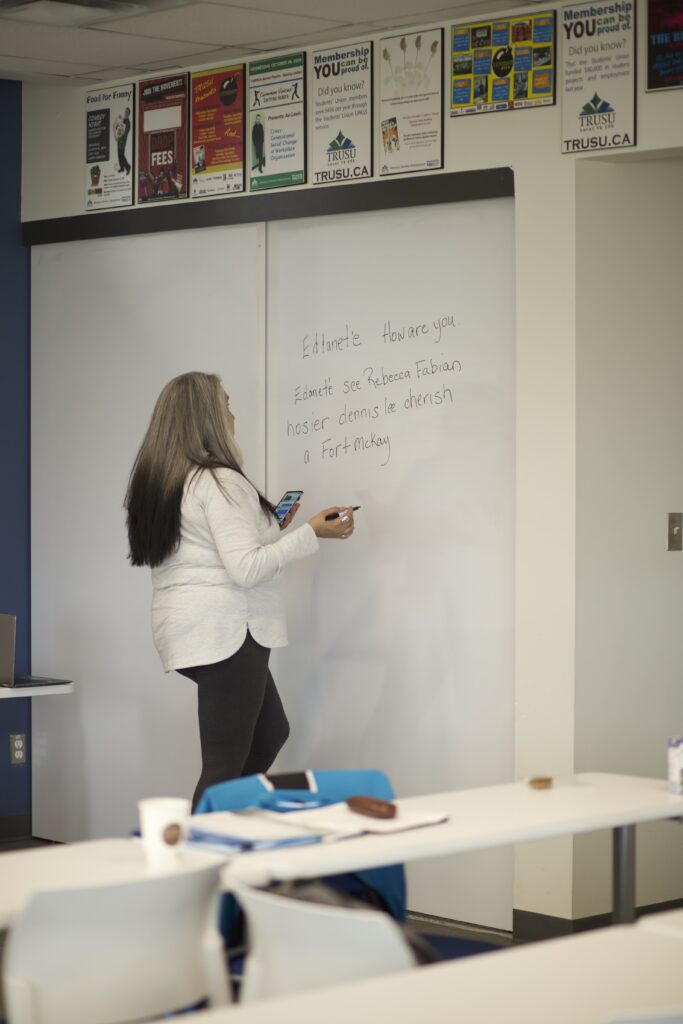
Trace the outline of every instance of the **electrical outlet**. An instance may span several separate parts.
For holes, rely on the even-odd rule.
[[[683,551],[683,513],[678,513],[669,513],[668,518],[668,551]]]
[[[26,734],[9,734],[10,748],[10,764],[17,766],[26,764]]]

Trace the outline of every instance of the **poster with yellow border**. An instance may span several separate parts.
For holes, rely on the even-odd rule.
[[[555,104],[556,54],[556,18],[554,10],[513,17],[455,25],[451,26],[451,95],[450,116],[456,116],[550,105]]]

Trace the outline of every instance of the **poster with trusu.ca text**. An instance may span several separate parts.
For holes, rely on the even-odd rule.
[[[133,205],[134,163],[134,84],[129,84],[90,91],[86,94],[86,209],[91,210],[123,207]]]
[[[192,112],[191,163],[191,192],[193,198],[244,191],[244,64],[195,73],[191,80]]]
[[[188,73],[181,74],[144,81],[139,84],[138,113],[138,193],[137,200],[138,204],[188,198],[187,164],[188,108]]]
[[[362,42],[316,51],[312,55],[311,69],[313,174],[313,184],[325,184],[351,181],[372,176],[372,83],[373,51],[371,42]]]
[[[249,102],[249,137],[246,148],[250,151],[249,178],[251,191],[303,184],[306,179],[305,118],[305,54],[300,52],[252,62],[249,66],[248,92]]]
[[[617,2],[574,5],[563,8],[559,14],[561,28],[563,80],[562,129],[561,149],[564,154],[632,147],[636,145],[636,101],[635,26],[636,4],[631,0]]]

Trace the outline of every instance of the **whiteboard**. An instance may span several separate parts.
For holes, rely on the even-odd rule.
[[[276,653],[275,671],[294,729],[280,761],[283,768],[379,767],[389,774],[396,790],[403,795],[512,781],[513,772],[514,399],[514,231],[512,199],[492,200],[320,217],[267,225],[267,477],[269,493],[277,498],[286,488],[304,489],[301,517],[333,504],[359,504],[355,537],[345,542],[322,541],[320,555],[288,569],[286,586],[291,647]],[[512,916],[512,852],[506,849],[431,863],[409,870],[409,908],[414,911],[510,929]]]
[[[33,701],[33,834],[62,841],[125,834],[137,823],[136,801],[142,796],[191,794],[200,770],[195,684],[174,673],[165,676],[152,643],[150,623],[151,584],[149,570],[129,567],[123,502],[130,470],[160,389],[173,375],[192,370],[220,373],[237,418],[237,435],[254,482],[263,486],[265,441],[264,354],[264,225],[247,225],[33,247],[32,255],[32,671],[75,679],[75,695]]]

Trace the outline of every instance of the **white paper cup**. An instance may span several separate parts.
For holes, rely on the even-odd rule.
[[[187,823],[191,810],[191,803],[189,799],[168,797],[144,798],[138,802],[140,829],[146,857],[150,866],[156,868],[172,867],[179,862],[181,845],[186,833]]]

